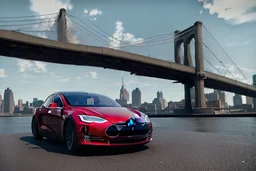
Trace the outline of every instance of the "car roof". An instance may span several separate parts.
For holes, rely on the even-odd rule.
[[[66,95],[74,95],[87,94],[92,95],[105,96],[100,94],[88,92],[76,91],[59,91],[61,92],[56,92],[59,93],[65,96]]]

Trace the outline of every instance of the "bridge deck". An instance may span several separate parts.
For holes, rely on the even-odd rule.
[[[0,55],[11,57],[55,63],[101,67],[119,70],[127,71],[138,75],[173,80],[177,80],[184,84],[193,84],[193,79],[196,75],[195,68],[145,56],[113,49],[102,47],[96,47],[83,45],[79,45],[59,42],[16,32],[4,30],[0,30],[0,42],[2,46],[0,46]],[[210,72],[206,72],[205,87],[218,89],[233,92],[240,94],[256,97],[256,87],[251,86]]]

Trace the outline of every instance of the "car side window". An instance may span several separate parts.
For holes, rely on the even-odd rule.
[[[50,96],[49,96],[46,100],[44,104],[44,105],[47,109],[49,105],[51,105],[49,104],[53,102],[53,95],[52,95]]]
[[[57,95],[55,95],[54,98],[54,103],[56,103],[58,107],[63,107],[63,104],[59,96]]]

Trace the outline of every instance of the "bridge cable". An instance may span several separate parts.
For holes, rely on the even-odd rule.
[[[20,16],[6,17],[0,17],[0,19],[4,19],[7,18],[5,19],[10,18],[26,18],[39,17],[51,15],[55,14],[59,14],[59,12],[55,12],[57,13],[53,13],[38,15],[24,16]]]
[[[47,23],[53,22],[56,20],[53,20],[51,21],[40,22],[34,23],[29,23],[21,24],[7,25],[0,25],[0,27],[8,27],[19,26],[32,25],[38,24]]]
[[[236,78],[234,76],[229,70],[223,63],[213,52],[204,42],[203,44],[208,50],[208,51],[212,53],[212,54],[222,65],[230,74],[236,81]]]
[[[68,13],[67,12],[68,16],[69,16],[79,21],[91,29],[99,34],[103,37],[109,39],[107,40],[112,41],[112,40],[108,38],[112,37],[110,38],[114,39],[118,41],[122,41],[120,40],[119,40],[116,38],[112,36],[111,36],[107,33],[95,25],[93,23],[94,28],[95,27],[106,35],[107,35],[107,37],[103,35],[99,32],[96,30],[92,28],[87,24],[80,19]]]
[[[95,38],[102,43],[104,44],[106,43],[102,42],[107,40],[102,40],[102,38],[97,35],[94,34],[96,33],[91,33],[91,31],[90,31],[86,28],[84,27],[80,24],[75,21],[74,22],[71,18],[70,20],[77,25],[77,28],[81,29],[82,27],[82,32],[83,32],[92,37]]]
[[[236,67],[246,80],[251,84],[251,83],[243,73],[232,59],[223,48],[220,44],[210,32],[204,25],[203,26],[205,29],[210,35],[218,45],[225,54],[231,61]]]

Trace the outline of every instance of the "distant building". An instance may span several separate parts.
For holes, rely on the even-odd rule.
[[[248,96],[246,96],[246,104],[254,106],[253,105],[253,98]]]
[[[168,102],[168,108],[169,110],[180,109],[184,109],[185,102],[184,98],[183,100],[176,102],[171,102],[173,101]]]
[[[242,96],[238,94],[235,94],[235,96],[233,96],[233,105],[235,106],[242,105]]]
[[[0,113],[3,113],[3,104],[2,95],[0,93]]]
[[[253,84],[256,88],[256,74],[254,75],[253,76]],[[253,98],[253,106],[256,111],[256,98]]]
[[[129,92],[124,88],[124,84],[123,77],[122,75],[122,86],[120,90],[120,98],[115,100],[119,103],[119,104],[123,106],[127,106],[128,105],[129,97]]]
[[[5,89],[4,96],[4,111],[2,112],[7,113],[13,113],[14,111],[15,104],[14,101],[14,96],[12,90],[10,88],[6,88],[8,89]]]
[[[23,104],[22,106],[23,102],[20,98],[18,101],[18,106],[17,104],[18,110],[19,111],[23,111]]]
[[[150,103],[146,103],[146,102],[140,105],[142,106],[139,108],[139,110],[148,114],[156,114],[156,109],[157,111],[156,104]]]
[[[205,95],[206,101],[215,101],[220,100],[219,95],[218,93],[214,92],[213,93],[209,93]]]
[[[163,93],[158,91],[157,94],[157,98],[154,99],[152,103],[156,105],[157,110],[163,110],[164,109],[164,105],[163,102],[164,104]]]
[[[252,109],[252,104],[240,104],[242,105],[237,105],[232,108],[236,109]]]
[[[135,107],[140,107],[141,105],[141,90],[140,92],[139,88],[137,88],[133,90],[132,93],[132,105]]]
[[[168,107],[168,103],[167,100],[163,99],[163,109],[166,109]]]

